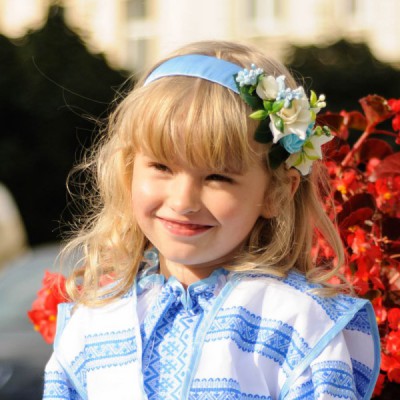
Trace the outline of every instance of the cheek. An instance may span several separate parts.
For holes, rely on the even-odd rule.
[[[140,216],[145,214],[149,212],[154,205],[156,200],[156,196],[157,190],[147,181],[139,178],[133,181],[131,192],[133,212],[139,220]]]
[[[253,198],[253,201],[246,197],[237,195],[235,196],[223,196],[216,201],[212,201],[209,209],[221,223],[229,224],[232,228],[243,229],[251,229],[257,219],[261,213],[261,208],[262,196]]]

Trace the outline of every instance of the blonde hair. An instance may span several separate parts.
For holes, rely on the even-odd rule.
[[[211,169],[245,171],[258,153],[251,141],[258,123],[247,117],[252,112],[238,95],[219,85],[202,79],[182,76],[165,77],[143,87],[145,76],[123,100],[111,115],[101,141],[78,169],[90,171],[93,187],[88,204],[89,213],[65,248],[66,252],[79,249],[82,253],[81,267],[76,269],[68,280],[67,289],[73,300],[91,306],[102,304],[120,296],[129,290],[133,283],[145,250],[150,244],[135,221],[131,204],[131,186],[134,157],[138,149],[148,151],[162,162],[166,162],[183,150],[179,155],[191,166],[207,166]],[[274,170],[269,168],[267,158],[268,146],[260,144],[270,176],[268,200],[272,205],[279,205],[275,217],[269,219],[259,218],[255,225],[243,250],[228,269],[239,271],[255,271],[284,276],[294,267],[313,281],[324,283],[336,273],[343,260],[342,244],[335,228],[323,210],[319,194],[323,168],[315,162],[311,175],[302,179],[293,199],[289,193],[290,183],[284,165]],[[224,59],[245,67],[254,63],[268,74],[285,75],[287,85],[293,88],[298,86],[288,70],[281,64],[265,57],[260,51],[251,47],[227,42],[213,42],[207,41],[188,45],[171,56],[186,54],[204,54]],[[336,255],[336,266],[324,267],[314,267],[310,254],[316,229],[322,234]],[[100,287],[101,276],[112,273],[115,283],[105,296]]]

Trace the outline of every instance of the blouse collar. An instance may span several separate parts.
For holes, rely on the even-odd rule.
[[[207,308],[207,304],[212,298],[216,297],[219,292],[225,284],[227,280],[228,271],[222,268],[215,269],[207,278],[199,280],[191,284],[185,289],[175,276],[170,276],[167,280],[165,276],[159,273],[159,268],[158,253],[156,249],[152,249],[144,253],[144,261],[139,272],[137,279],[137,292],[139,296],[144,292],[156,288],[161,289],[161,295],[167,296],[175,303],[181,303],[186,310],[192,310],[199,305],[203,308]]]

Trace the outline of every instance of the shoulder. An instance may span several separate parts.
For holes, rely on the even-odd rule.
[[[327,326],[332,326],[337,323],[350,324],[349,328],[368,332],[374,319],[373,311],[370,303],[366,300],[344,295],[338,295],[331,297],[322,297],[314,290],[323,286],[310,283],[303,274],[291,271],[285,279],[270,275],[254,274],[236,274],[237,284],[226,304],[241,303],[248,309],[259,315],[263,315],[268,318],[301,322],[305,323],[310,321]]]
[[[134,292],[131,288],[124,296],[98,307],[89,307],[72,303],[63,303],[58,305],[57,326],[55,345],[56,347],[61,337],[72,332],[76,335],[86,336],[103,332],[127,330],[130,326],[133,319],[136,297]]]

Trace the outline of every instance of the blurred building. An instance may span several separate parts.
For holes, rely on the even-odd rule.
[[[204,39],[225,39],[254,42],[267,49],[276,57],[280,58],[289,44],[304,45],[330,43],[342,38],[366,42],[378,59],[400,66],[400,25],[397,20],[400,13],[400,0],[241,0],[60,0],[56,3],[64,5],[67,23],[78,31],[93,51],[105,53],[111,65],[139,71],[163,55],[187,42]],[[40,26],[46,18],[48,5],[55,0],[0,0],[0,32],[9,36],[21,36],[28,30]]]

